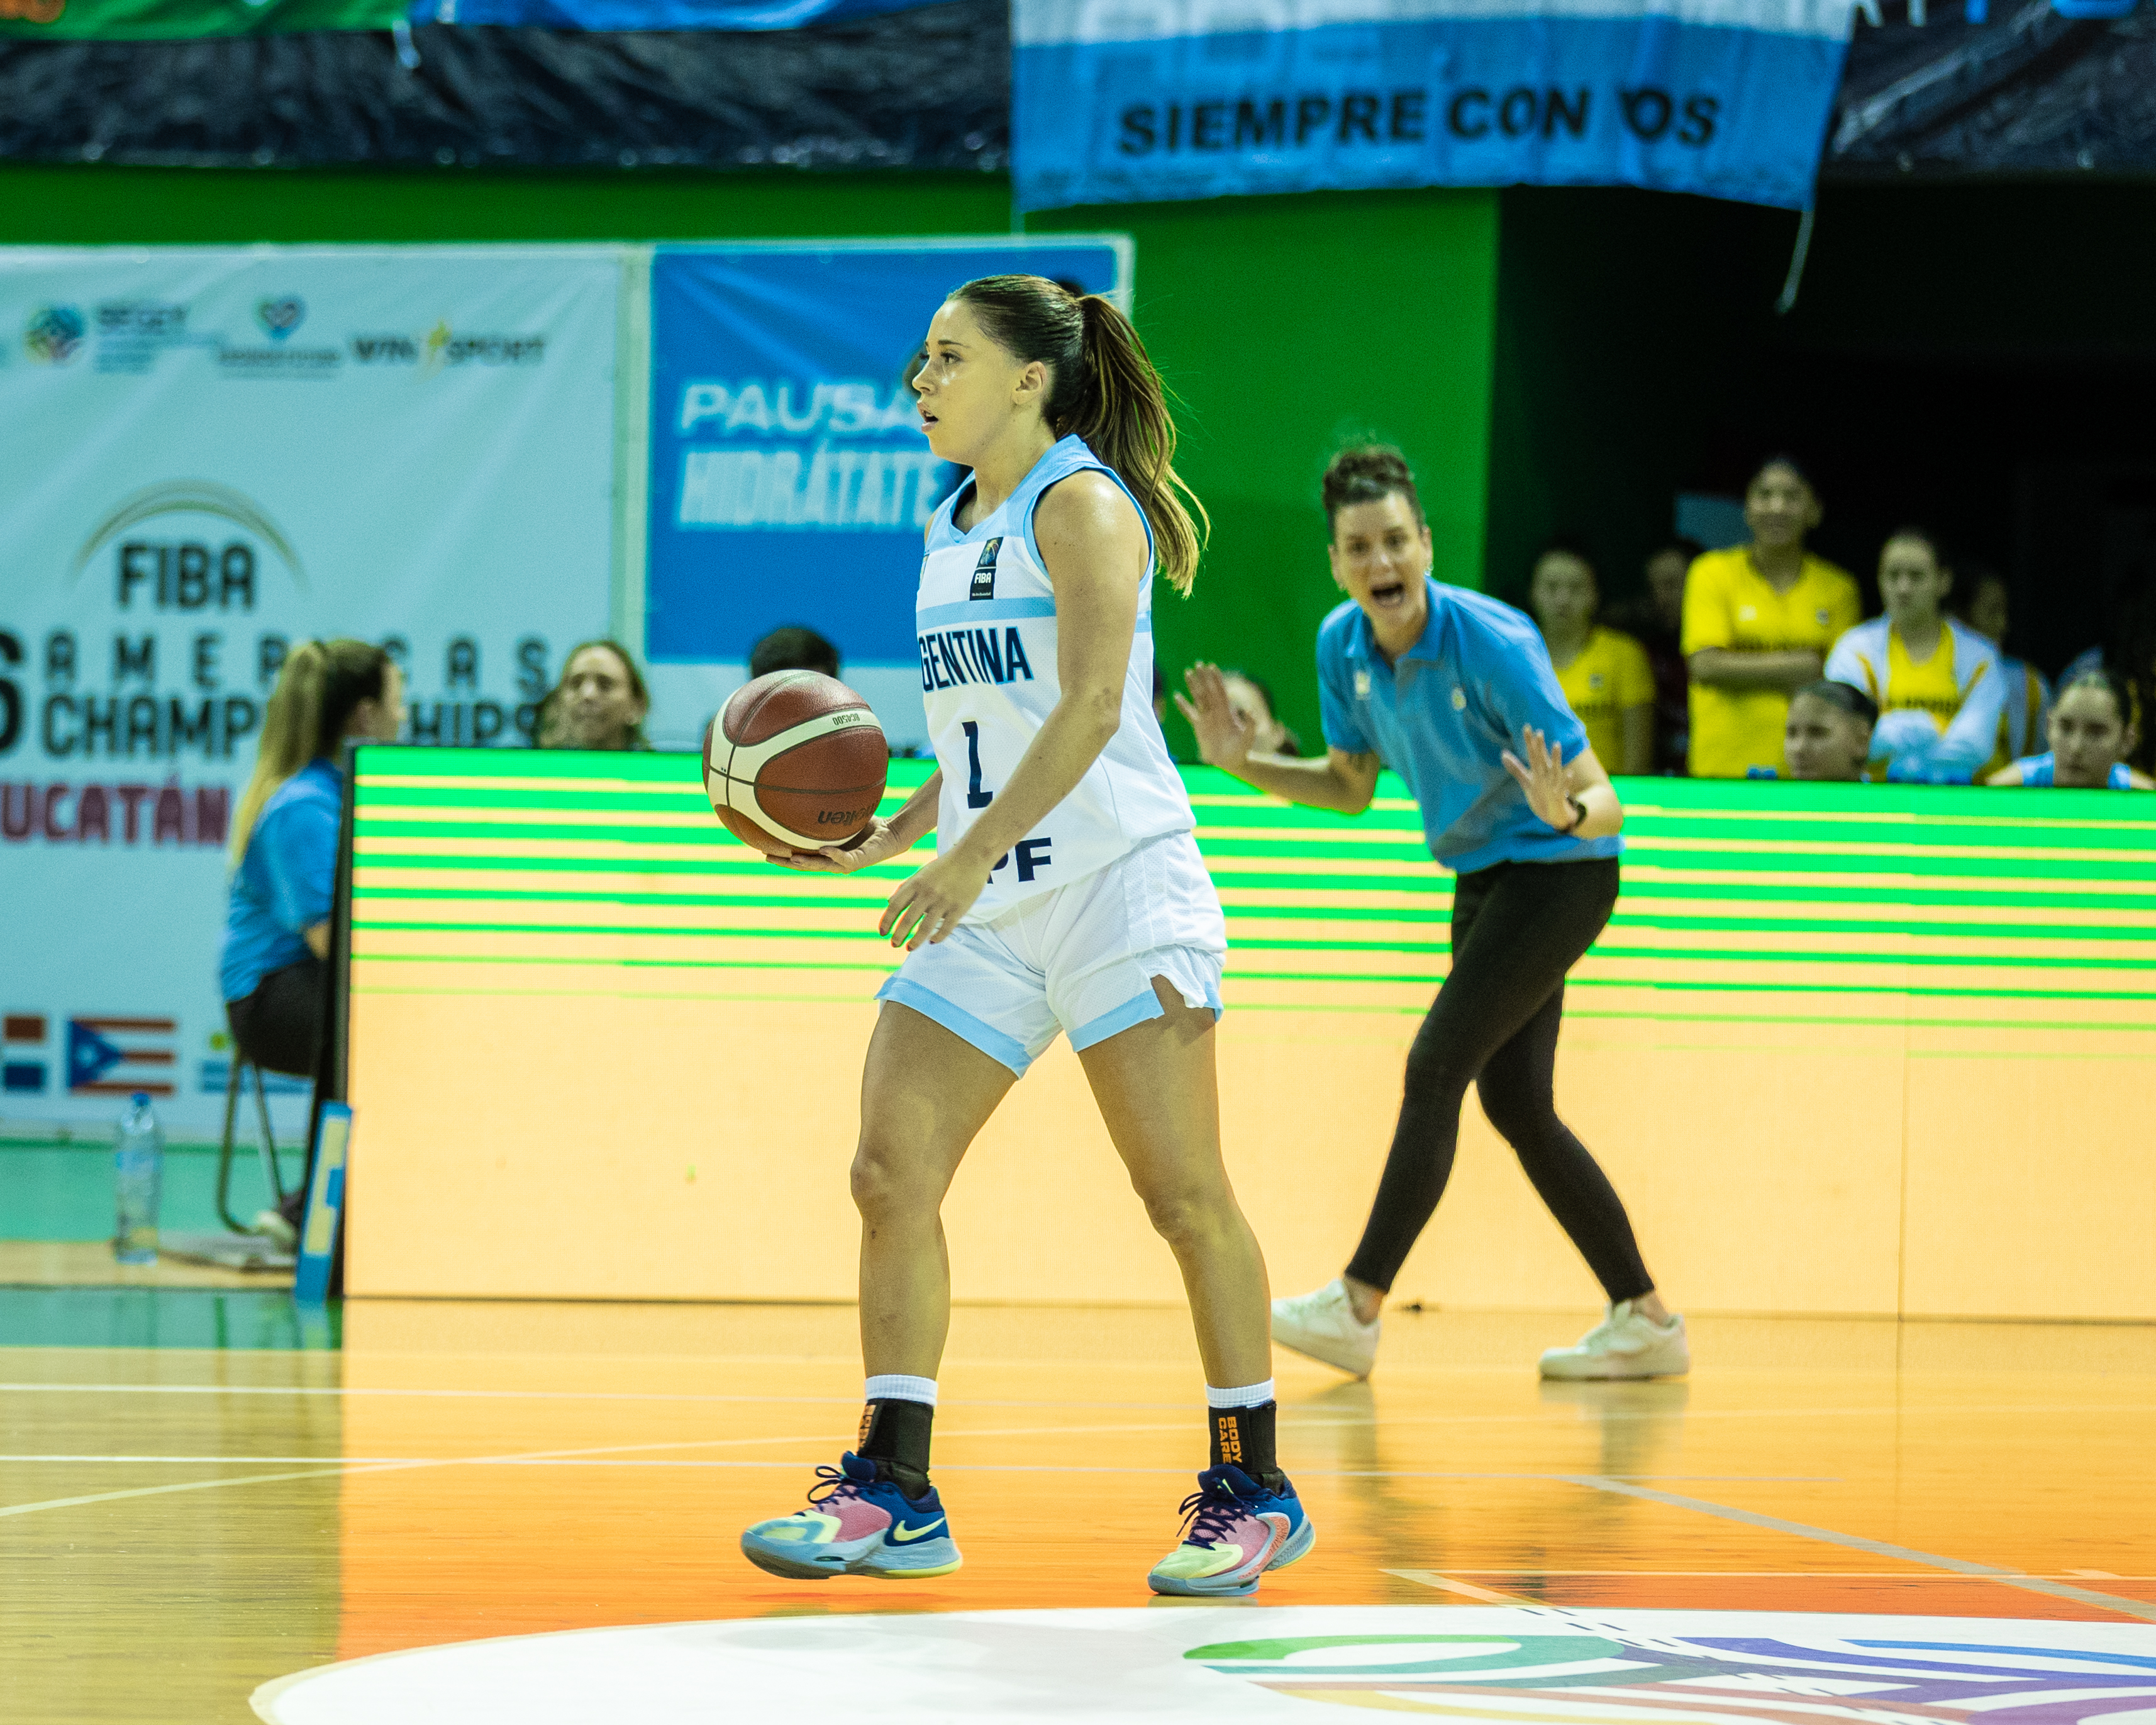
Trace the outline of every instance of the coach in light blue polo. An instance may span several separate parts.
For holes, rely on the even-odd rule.
[[[1453,872],[1445,965],[1435,999],[1407,1050],[1399,1118],[1363,1236],[1338,1278],[1312,1292],[1274,1300],[1273,1341],[1361,1377],[1376,1359],[1383,1304],[1449,1182],[1466,1093],[1474,1089],[1486,1117],[1604,1289],[1608,1313],[1575,1347],[1546,1350],[1538,1365],[1545,1377],[1652,1378],[1689,1369],[1684,1323],[1663,1304],[1618,1192],[1556,1109],[1555,1080],[1567,978],[1609,925],[1620,897],[1624,805],[1565,698],[1539,630],[1514,607],[1431,579],[1435,543],[1406,457],[1395,447],[1371,445],[1343,449],[1327,467],[1321,489],[1332,579],[1349,596],[1321,625],[1316,650],[1327,757],[1322,762],[1250,751],[1251,730],[1235,713],[1217,666],[1192,667],[1182,708],[1207,761],[1273,795],[1353,817],[1372,806],[1383,765],[1401,775],[1420,808],[1426,842],[1437,862]],[[1421,940],[1404,944],[1398,962],[1438,970],[1439,955]]]
[[[1331,611],[1321,628],[1317,648],[1323,732],[1328,745],[1352,754],[1374,754],[1404,780],[1420,807],[1426,838],[1435,860],[1461,874],[1505,862],[1550,862],[1616,857],[1623,847],[1618,835],[1579,840],[1555,830],[1535,815],[1502,759],[1506,749],[1521,754],[1525,728],[1534,727],[1569,761],[1587,749],[1586,731],[1565,700],[1538,629],[1522,611],[1483,595],[1440,584],[1424,575],[1429,617],[1418,640],[1389,664],[1361,608],[1351,599]]]

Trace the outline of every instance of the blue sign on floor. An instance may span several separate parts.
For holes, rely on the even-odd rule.
[[[916,663],[913,617],[923,527],[957,476],[930,452],[903,375],[949,289],[977,276],[1023,271],[1113,296],[1128,291],[1127,240],[1013,240],[992,242],[899,241],[843,245],[660,248],[654,260],[645,651],[654,662],[742,663],[755,640],[780,624],[806,624],[834,641],[848,666]]]
[[[300,1238],[293,1296],[303,1306],[317,1305],[326,1299],[332,1277],[339,1235],[353,1115],[345,1104],[331,1102],[321,1105],[316,1144],[313,1170]]]

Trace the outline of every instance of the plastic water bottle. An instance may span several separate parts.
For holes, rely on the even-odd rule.
[[[127,1264],[147,1264],[155,1262],[157,1254],[163,1149],[162,1132],[146,1093],[136,1092],[121,1123],[116,1155],[116,1226],[114,1244],[116,1261]]]

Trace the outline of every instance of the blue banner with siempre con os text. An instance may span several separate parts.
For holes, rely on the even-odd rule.
[[[605,32],[643,32],[693,30],[775,31],[866,17],[937,3],[937,0],[413,0],[411,22],[465,25],[522,26]]]
[[[740,677],[753,642],[778,625],[808,625],[839,646],[848,680],[875,704],[894,743],[922,743],[914,611],[924,525],[958,476],[930,451],[906,377],[932,317],[952,288],[972,278],[1008,273],[1038,274],[1127,303],[1132,245],[1123,235],[1032,239],[863,241],[660,248],[652,265],[649,506],[642,642],[656,679],[681,706],[709,711]]]
[[[1134,8],[1120,0],[1014,0],[1013,128],[1016,198],[1021,209],[1317,190],[1442,185],[1625,184],[1791,208],[1807,206],[1851,27],[1847,0],[1260,0],[1234,7],[1173,0]]]

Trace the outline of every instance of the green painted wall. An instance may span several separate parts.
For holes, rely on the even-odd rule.
[[[1191,600],[1161,594],[1156,627],[1162,665],[1173,672],[1199,656],[1244,666],[1273,682],[1286,718],[1312,749],[1319,744],[1312,645],[1317,623],[1337,597],[1327,566],[1317,483],[1331,452],[1345,439],[1370,434],[1400,443],[1421,476],[1440,578],[1479,586],[1484,565],[1498,230],[1495,193],[1433,191],[1228,200],[1059,212],[1029,222],[1028,232],[1127,230],[1137,238],[1137,323],[1182,403],[1183,470],[1214,516],[1212,547]],[[1008,183],[1002,176],[299,172],[0,166],[0,244],[648,240],[1011,231]],[[1188,742],[1171,713],[1171,744]]]

